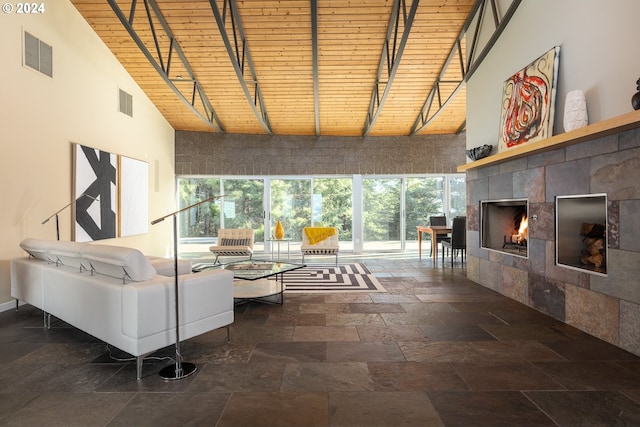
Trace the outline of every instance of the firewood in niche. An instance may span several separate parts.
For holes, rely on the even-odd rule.
[[[606,228],[604,224],[583,223],[582,226],[581,232],[580,234],[587,237],[595,238],[599,238],[604,237],[604,235]]]
[[[597,268],[604,266],[604,238],[591,238],[587,237],[582,240],[586,247],[586,251],[582,252],[580,260],[582,264],[589,265],[593,265]]]
[[[605,263],[605,257],[604,255],[606,246],[605,241],[605,236],[606,226],[603,224],[595,224],[583,223],[580,235],[584,235],[583,243],[585,244],[586,250],[581,252],[580,262],[585,265],[593,265],[597,268],[603,267]]]

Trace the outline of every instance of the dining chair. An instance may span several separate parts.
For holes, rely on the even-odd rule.
[[[449,249],[451,249],[451,264],[453,268],[453,262],[458,252],[461,254],[461,260],[463,263],[466,256],[466,217],[462,216],[458,216],[453,218],[451,238],[449,241],[443,241],[442,246],[443,250],[442,255],[442,259],[444,264],[445,252],[446,251],[448,255]]]
[[[429,226],[447,226],[447,220],[446,215],[439,215],[437,216],[429,216]],[[451,236],[442,234],[438,234],[436,238],[436,249],[438,243],[442,243],[444,241],[449,241]],[[429,247],[431,252],[431,244]],[[430,256],[432,255],[430,252]]]

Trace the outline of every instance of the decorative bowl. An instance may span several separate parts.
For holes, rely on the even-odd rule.
[[[472,160],[478,160],[488,156],[494,146],[487,144],[481,146],[469,149],[465,151],[468,157]]]

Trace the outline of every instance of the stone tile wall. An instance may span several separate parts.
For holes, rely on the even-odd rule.
[[[353,137],[277,136],[176,131],[176,175],[323,175],[457,173],[456,167],[466,161],[465,153],[466,135],[437,135],[406,137]]]
[[[640,214],[640,130],[636,129],[524,158],[472,170],[467,172],[468,256],[467,274],[470,279],[600,338],[634,353],[640,355]],[[591,274],[555,265],[555,195],[606,193],[608,198],[608,260],[606,277]],[[479,204],[482,199],[529,198],[529,259],[479,248]],[[539,216],[537,221],[530,220],[533,215]]]

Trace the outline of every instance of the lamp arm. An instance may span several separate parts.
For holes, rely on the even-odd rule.
[[[225,197],[225,195],[221,195],[219,196],[213,196],[191,205],[180,209],[171,213],[165,215],[152,221],[151,220],[151,225],[154,225],[162,221],[168,217],[175,215],[176,215],[181,212],[192,208],[204,203],[210,202],[217,199]]]
[[[42,222],[42,225],[46,224],[49,220],[57,215],[65,209],[70,206],[74,204],[83,197],[88,197],[94,200],[98,200],[100,198],[95,198],[85,193],[83,193],[77,198],[66,205],[54,213]]]

